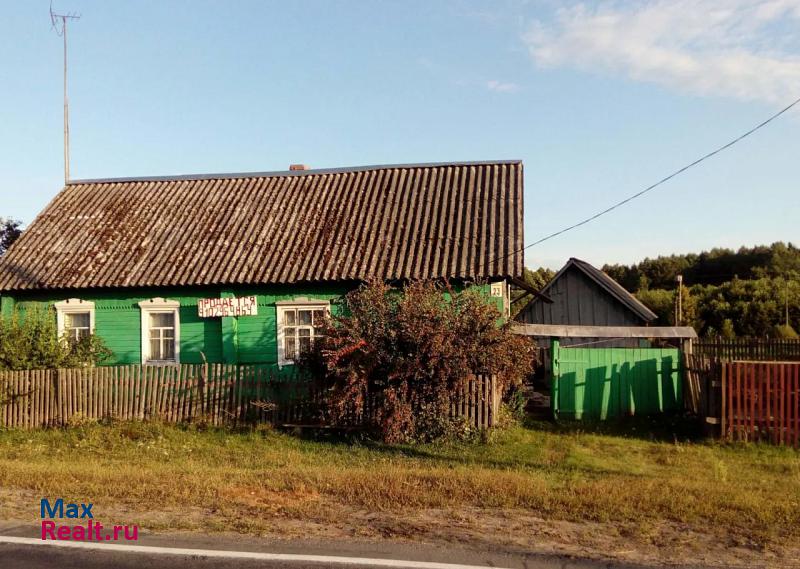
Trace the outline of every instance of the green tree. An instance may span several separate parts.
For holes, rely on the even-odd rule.
[[[658,316],[656,324],[664,326],[672,325],[674,320],[674,292],[662,289],[644,289],[637,292],[635,296],[646,306]]]
[[[731,320],[726,318],[723,321],[719,336],[720,335],[723,338],[728,339],[732,339],[736,337],[735,330],[733,324]]]
[[[112,354],[98,336],[90,335],[77,342],[58,337],[55,315],[51,309],[30,309],[21,314],[17,311],[8,318],[0,318],[0,370],[45,369],[79,367],[101,363],[110,358]]]
[[[680,289],[681,325],[691,326],[696,329],[700,328],[702,324],[699,319],[699,301],[698,297],[694,295],[689,287],[681,285]],[[674,295],[677,296],[677,290]]]
[[[550,282],[556,273],[549,269],[543,267],[533,270],[526,267],[523,270],[523,279],[528,286],[536,290],[541,290]],[[511,318],[515,317],[532,299],[532,294],[522,288],[516,287],[512,287],[511,297],[512,295]]]
[[[21,221],[14,219],[0,217],[0,255],[2,255],[16,240],[22,234],[22,225]]]
[[[650,288],[672,289],[676,287],[676,275],[682,274],[686,284],[720,285],[731,280],[735,277],[748,280],[770,277],[784,276],[791,272],[800,273],[800,249],[791,243],[776,242],[770,245],[759,245],[751,247],[742,247],[735,251],[727,248],[716,248],[696,254],[692,253],[679,255],[660,256],[653,259],[647,258],[639,263],[631,265],[606,265],[602,269],[629,291],[634,292],[642,288],[641,283],[646,282]]]

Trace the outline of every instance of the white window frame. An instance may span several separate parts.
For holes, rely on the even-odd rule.
[[[279,367],[290,365],[294,365],[294,360],[285,358],[284,342],[285,338],[284,329],[284,313],[288,310],[294,310],[299,308],[315,310],[323,310],[330,316],[330,302],[323,300],[310,300],[306,298],[297,298],[290,301],[280,301],[276,302],[277,351]]]
[[[95,304],[91,301],[86,301],[76,298],[73,298],[54,303],[54,307],[56,311],[57,327],[58,337],[63,338],[66,331],[66,314],[72,314],[89,313],[90,329],[90,334],[95,334]]]
[[[180,318],[179,311],[180,305],[179,301],[165,299],[160,297],[138,302],[141,314],[141,361],[143,365],[178,365],[180,362]],[[173,313],[175,328],[174,340],[175,344],[175,356],[173,360],[152,360],[150,357],[149,316],[155,313]]]

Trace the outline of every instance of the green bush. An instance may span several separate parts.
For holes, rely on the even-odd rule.
[[[58,337],[56,319],[52,309],[35,308],[27,310],[22,315],[17,310],[8,318],[0,317],[0,370],[45,369],[79,367],[98,364],[110,358],[112,354],[99,337],[91,335],[76,342]]]

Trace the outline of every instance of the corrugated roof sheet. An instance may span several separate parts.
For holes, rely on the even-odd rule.
[[[428,278],[481,278],[521,276],[523,263],[523,174],[521,161],[382,166],[329,170],[71,182],[61,191],[0,260],[0,290],[284,283],[346,280]]]

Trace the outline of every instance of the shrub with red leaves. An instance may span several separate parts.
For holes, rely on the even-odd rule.
[[[346,296],[343,314],[332,318],[324,327],[324,336],[300,362],[310,373],[321,381],[326,392],[324,411],[328,420],[335,424],[357,421],[367,424],[386,442],[435,439],[446,435],[452,425],[449,416],[450,404],[460,382],[471,373],[494,373],[503,386],[518,384],[532,371],[534,356],[531,345],[524,337],[514,335],[496,307],[479,287],[456,290],[449,286],[426,281],[411,282],[400,290],[377,281],[369,283]]]

